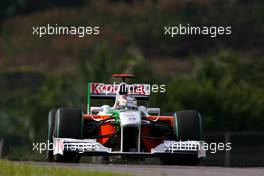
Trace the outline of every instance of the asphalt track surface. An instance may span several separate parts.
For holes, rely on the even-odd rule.
[[[73,168],[82,170],[99,171],[106,171],[118,173],[129,173],[134,175],[143,176],[264,176],[264,168],[260,167],[243,168],[235,167],[223,167],[201,166],[178,166],[156,165],[139,165],[131,164],[133,165],[125,164],[99,164],[81,163],[77,164],[59,163],[37,162],[22,162],[27,164],[39,166],[45,166],[62,167]]]

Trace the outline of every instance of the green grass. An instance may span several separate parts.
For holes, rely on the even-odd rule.
[[[128,176],[128,174],[120,174],[108,172],[107,172],[87,171],[74,169],[66,168],[46,167],[36,166],[32,166],[28,164],[12,163],[12,162],[0,160],[0,176],[124,176]]]

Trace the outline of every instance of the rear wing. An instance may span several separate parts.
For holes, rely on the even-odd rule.
[[[119,86],[119,84],[114,84],[116,83],[111,84],[99,83],[88,83],[88,93],[87,100],[88,98],[87,109],[88,113],[90,113],[90,103],[91,99],[115,99]],[[128,84],[128,86],[129,94],[133,96],[138,100],[148,100],[150,95],[150,85],[148,84]]]

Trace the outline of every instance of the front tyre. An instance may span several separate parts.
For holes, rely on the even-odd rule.
[[[81,139],[82,137],[82,113],[81,109],[77,108],[59,108],[56,113],[55,128],[55,137],[58,138],[66,138]],[[58,162],[79,162],[80,158],[80,157],[79,153],[71,152],[64,152],[64,155],[56,155],[54,156],[54,160]]]
[[[174,133],[176,136],[177,140],[186,141],[200,141],[202,138],[202,129],[201,124],[202,124],[200,115],[197,111],[193,111],[189,110],[190,111],[180,111],[175,113],[174,116]]]
[[[201,125],[202,123],[200,114],[196,111],[193,111],[190,110],[186,111],[180,111],[175,113],[174,115],[173,122],[173,126],[174,136],[176,141],[201,141],[202,139],[202,127]],[[197,155],[189,155],[185,154],[187,155],[181,155],[173,157],[162,157],[160,161],[164,164],[171,165],[175,164],[184,165],[198,165],[200,161],[200,158],[197,158]]]
[[[48,120],[48,144],[54,143],[53,142],[54,127],[55,121],[56,109],[53,109],[49,111]],[[47,150],[46,152],[48,161],[50,161],[50,162],[54,160],[53,156],[53,152],[49,147],[48,145]]]

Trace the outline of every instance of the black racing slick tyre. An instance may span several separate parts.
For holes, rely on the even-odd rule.
[[[54,157],[53,159],[53,151],[49,144],[52,144],[53,142],[54,127],[55,121],[56,109],[53,109],[49,111],[48,120],[48,145],[46,153],[48,161],[53,161]]]
[[[174,115],[173,124],[173,128],[175,139],[178,141],[201,141],[202,139],[202,123],[200,114],[196,111],[193,111],[190,110],[186,111],[180,111],[175,113]],[[193,155],[187,154],[189,155],[181,155],[173,157],[165,157],[161,158],[161,162],[164,164],[171,165],[175,164],[182,165],[198,165],[200,161],[200,158],[197,158],[197,155]]]
[[[202,138],[202,129],[201,125],[202,123],[200,114],[196,111],[192,111],[188,110],[190,111],[180,111],[175,113],[174,116],[174,122],[173,124],[174,132],[176,136],[177,140],[186,141],[192,141],[190,140],[200,141]]]
[[[58,138],[66,138],[81,139],[82,137],[82,113],[81,109],[77,108],[59,108],[56,113],[55,128],[55,137]],[[64,152],[64,154],[62,155],[55,155],[53,159],[57,162],[79,162],[80,158],[79,154],[75,152]]]

